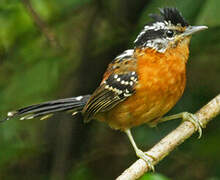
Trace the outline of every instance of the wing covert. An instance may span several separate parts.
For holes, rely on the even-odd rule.
[[[130,71],[132,72],[127,72],[123,74],[115,74],[117,73],[112,74],[106,79],[100,85],[93,94],[84,108],[83,112],[85,121],[89,121],[92,117],[93,118],[96,113],[100,112],[104,112],[109,110],[125,99],[130,96],[135,92],[135,88],[134,88],[136,84],[138,79],[137,75],[135,71]]]

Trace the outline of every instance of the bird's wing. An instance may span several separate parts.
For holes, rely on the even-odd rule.
[[[124,53],[124,57],[123,55],[118,56],[109,66],[105,74],[104,75],[103,80],[100,85],[95,91],[90,98],[83,110],[83,113],[85,122],[87,122],[91,119],[99,112],[103,112],[107,111],[111,109],[119,103],[123,101],[128,97],[132,95],[135,91],[135,88],[134,88],[136,84],[138,79],[136,71],[136,60],[133,56],[133,53],[129,58],[128,54]]]

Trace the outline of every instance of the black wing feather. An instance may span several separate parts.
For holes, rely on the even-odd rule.
[[[124,100],[135,92],[134,88],[136,84],[137,80],[137,74],[134,72],[128,72],[124,74],[113,74],[108,77],[93,94],[87,103],[83,110],[83,113],[85,122],[87,122],[91,119],[99,112],[103,112],[107,111],[111,109],[119,103]]]

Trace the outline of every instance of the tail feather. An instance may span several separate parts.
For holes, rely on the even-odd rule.
[[[31,113],[39,112],[51,109],[56,109],[75,106],[77,107],[82,105],[82,103],[81,102],[77,102],[67,103],[66,102],[62,103],[55,103],[57,102],[53,103],[49,102],[48,103],[38,104],[40,105],[36,105],[29,107],[20,109],[17,111],[21,114],[28,113],[26,112]]]
[[[52,101],[45,102],[40,104],[33,105],[19,109],[15,111],[8,112],[7,118],[6,118],[3,120],[2,121],[8,120],[15,117],[20,117],[20,120],[36,118],[37,117],[41,117],[41,119],[44,119],[50,117],[55,113],[57,112],[68,111],[73,111],[75,115],[77,112],[81,112],[83,108],[87,102],[90,97],[90,95],[84,95],[86,96],[81,96],[63,99],[56,100]]]

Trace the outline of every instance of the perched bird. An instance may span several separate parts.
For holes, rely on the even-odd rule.
[[[80,113],[84,116],[84,121],[88,122],[93,119],[107,123],[111,128],[123,131],[127,134],[133,146],[137,156],[145,160],[152,169],[154,168],[151,162],[152,158],[138,148],[131,134],[130,129],[145,123],[151,125],[156,125],[157,123],[177,118],[182,118],[193,123],[201,135],[201,126],[196,118],[193,114],[186,112],[163,118],[164,115],[175,105],[182,95],[184,91],[186,83],[186,66],[189,55],[189,46],[191,35],[199,31],[207,29],[207,26],[192,26],[188,24],[179,11],[175,8],[164,8],[160,10],[160,14],[151,14],[153,21],[145,26],[134,42],[134,48],[125,51],[114,59],[109,65],[98,88],[90,95],[74,97],[47,102],[22,108],[15,111],[8,112],[8,116],[6,120],[19,116],[21,120],[26,119],[31,119],[37,117],[46,118],[50,117],[53,113],[72,110],[73,114]]]

